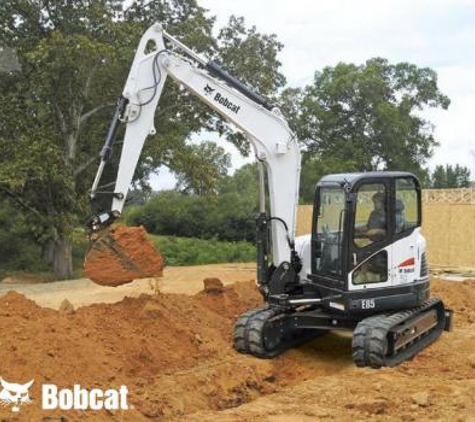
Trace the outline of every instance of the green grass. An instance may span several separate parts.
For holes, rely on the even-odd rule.
[[[166,259],[166,264],[170,266],[199,265],[217,263],[240,262],[246,262],[255,261],[256,257],[256,250],[255,245],[245,241],[235,242],[225,242],[212,239],[208,240],[170,236],[166,236],[148,235],[156,247]]]

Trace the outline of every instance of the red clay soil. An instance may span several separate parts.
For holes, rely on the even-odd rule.
[[[118,286],[133,281],[134,279],[150,277],[158,277],[162,275],[164,264],[163,258],[151,242],[147,239],[147,233],[143,227],[132,227],[116,226],[101,234],[99,238],[95,240],[93,246],[87,255],[84,267],[85,275],[97,284],[109,286]]]
[[[192,371],[198,365],[207,364],[206,377],[214,377],[213,365],[226,365],[226,359],[234,355],[231,345],[233,323],[239,314],[260,304],[260,298],[254,284],[247,282],[224,288],[221,293],[203,293],[195,296],[177,295],[143,295],[138,298],[127,298],[113,305],[97,304],[72,311],[68,305],[59,311],[40,307],[20,294],[11,292],[0,298],[0,375],[8,381],[21,383],[36,379],[32,389],[33,404],[21,409],[22,420],[37,421],[47,416],[66,417],[68,421],[80,419],[74,411],[41,411],[39,401],[41,383],[53,383],[62,388],[79,384],[86,388],[118,388],[125,384],[131,392],[130,401],[135,408],[119,415],[118,419],[110,419],[111,413],[91,412],[91,420],[124,420],[137,421],[166,416],[180,411],[185,404],[176,401],[185,400],[190,409],[218,407],[223,395],[214,395],[206,388],[207,380]],[[232,365],[223,379],[233,387],[245,381],[231,379]],[[4,417],[12,412],[0,409],[0,421]],[[190,394],[189,401],[179,397],[186,391]]]
[[[378,371],[356,368],[351,359],[351,337],[331,334],[273,360],[261,360],[238,354],[232,348],[232,330],[238,314],[261,305],[260,296],[253,282],[243,282],[217,289],[219,283],[207,281],[208,289],[194,296],[174,294],[143,295],[138,298],[127,298],[115,304],[97,304],[75,310],[66,302],[60,311],[40,307],[22,295],[12,292],[0,298],[0,375],[7,381],[21,383],[36,379],[30,391],[34,403],[23,406],[19,414],[13,414],[8,406],[0,409],[0,420],[7,421],[79,420],[104,421],[226,421],[305,422],[319,420],[470,420],[469,416],[475,414],[475,404],[472,399],[475,388],[475,282],[455,283],[435,282],[432,290],[455,309],[455,330],[421,353],[413,360],[398,367]],[[79,384],[85,388],[118,388],[125,384],[130,391],[130,404],[134,407],[127,411],[43,411],[40,407],[40,388],[43,383],[53,383],[62,388]]]
[[[453,282],[434,280],[431,287],[433,295],[441,297],[449,308],[453,308],[455,318],[454,331],[445,334],[435,343],[418,354],[415,358],[396,367],[377,370],[356,368],[351,361],[351,338],[341,339],[337,344],[331,334],[297,350],[290,351],[275,361],[279,364],[278,375],[284,379],[283,370],[287,372],[288,388],[277,388],[276,393],[222,412],[202,411],[174,419],[180,422],[224,422],[259,421],[263,422],[366,421],[415,421],[447,421],[466,422],[475,421],[475,403],[473,399],[475,391],[475,281]],[[300,377],[301,383],[295,383],[295,376]]]
[[[208,293],[212,293],[219,294],[223,292],[224,288],[223,284],[220,279],[216,278],[205,278],[203,281],[204,288],[204,292]]]

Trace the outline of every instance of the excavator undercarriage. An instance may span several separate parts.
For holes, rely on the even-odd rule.
[[[360,367],[380,368],[386,366],[394,366],[413,357],[424,348],[437,340],[444,330],[450,331],[452,322],[452,312],[445,309],[441,300],[436,298],[430,298],[418,307],[402,311],[385,313],[367,317],[363,319],[356,319],[351,315],[329,313],[319,307],[308,309],[290,311],[278,307],[268,306],[251,310],[241,315],[236,324],[234,334],[234,347],[238,352],[252,355],[261,358],[273,358],[289,349],[303,344],[322,336],[332,330],[353,331],[352,353],[355,364]]]

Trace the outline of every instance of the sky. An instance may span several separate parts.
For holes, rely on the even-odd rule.
[[[475,179],[475,0],[238,0],[198,0],[199,4],[216,17],[216,30],[225,25],[231,15],[243,16],[248,26],[255,25],[261,33],[274,33],[285,46],[279,57],[289,86],[302,87],[311,82],[315,71],[342,61],[360,64],[373,57],[385,57],[393,63],[407,61],[422,67],[430,67],[438,73],[439,89],[451,99],[449,110],[429,110],[423,114],[434,124],[435,139],[441,144],[427,164],[432,168],[438,164],[459,164],[469,167]],[[205,138],[214,140],[232,155],[233,171],[249,160],[244,158],[227,142],[214,135],[210,135]],[[168,171],[161,171],[158,177],[154,176],[151,181],[154,188],[160,189],[173,187],[173,177]]]

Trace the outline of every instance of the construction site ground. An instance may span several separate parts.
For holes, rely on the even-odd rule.
[[[255,286],[255,269],[253,264],[224,264],[197,267],[167,268],[161,280],[141,280],[116,288],[93,285],[88,279],[48,283],[37,283],[11,278],[0,283],[0,375],[6,380],[21,383],[36,379],[30,391],[33,402],[15,414],[7,407],[0,408],[0,421],[75,421],[212,421],[233,422],[250,421],[273,422],[350,421],[419,421],[428,420],[451,421],[475,421],[475,281],[453,281],[433,280],[432,291],[456,311],[454,332],[443,334],[442,338],[412,360],[398,367],[379,370],[355,368],[351,358],[351,335],[332,333],[273,360],[260,360],[236,353],[232,348],[233,324],[240,313],[262,304]],[[130,411],[42,411],[39,403],[40,389],[43,382],[71,388],[75,383],[87,388],[116,388],[125,384],[130,391]],[[203,291],[203,278],[218,277],[226,286],[221,290]]]

